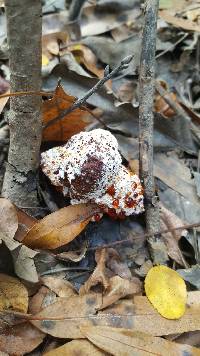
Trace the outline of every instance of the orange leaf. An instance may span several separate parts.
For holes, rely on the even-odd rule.
[[[84,130],[84,129],[91,121],[86,116],[86,111],[82,109],[78,108],[68,115],[61,120],[50,126],[43,131],[43,141],[62,141],[66,142],[72,136]],[[59,115],[64,110],[68,109],[76,100],[76,98],[67,94],[64,90],[61,85],[58,85],[55,91],[53,98],[52,98],[43,102],[43,123],[44,125]]]
[[[72,205],[61,209],[53,213],[48,215],[33,226],[24,238],[23,243],[28,246],[33,248],[48,249],[54,249],[61,246],[66,244],[73,240],[87,225],[90,219],[99,209],[96,205],[92,204],[79,204],[75,205]]]

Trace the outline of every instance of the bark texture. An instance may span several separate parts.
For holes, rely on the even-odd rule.
[[[24,206],[36,206],[38,202],[37,197],[37,171],[39,164],[39,153],[41,141],[41,134],[42,130],[41,123],[41,96],[16,96],[10,98],[9,126],[10,128],[10,143],[8,161],[3,186],[3,196],[7,197],[17,205]],[[10,82],[11,86],[11,92],[24,91],[41,91],[41,44],[42,22],[42,15],[41,0],[5,0],[9,51],[11,78]]]
[[[154,121],[153,110],[153,106],[155,86],[155,61],[156,39],[157,19],[157,15],[159,4],[159,0],[147,0],[145,3],[144,13],[145,11],[145,19],[143,31],[141,56],[140,63],[140,74],[139,78],[140,94],[139,123],[140,171],[140,176],[144,186],[145,207],[146,215],[146,227],[148,233],[160,231],[159,210],[158,200],[155,194],[155,189],[153,171],[153,127]],[[155,263],[164,262],[167,258],[163,242],[155,237],[149,239],[152,257]]]

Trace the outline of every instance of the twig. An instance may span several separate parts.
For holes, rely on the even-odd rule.
[[[153,113],[153,105],[155,85],[155,61],[156,39],[157,16],[159,5],[159,0],[146,0],[145,5],[145,21],[143,30],[142,47],[140,62],[140,73],[139,77],[140,95],[139,118],[139,154],[140,176],[144,186],[145,207],[146,215],[146,223],[147,233],[152,232],[159,231],[160,222],[159,215],[159,207],[157,198],[155,195],[153,171],[153,124],[154,120]],[[153,251],[151,251],[153,259],[155,263],[159,263],[161,261],[156,261],[156,256],[153,256]],[[156,242],[153,237],[149,239],[150,247],[152,246],[151,242]]]
[[[94,86],[94,87],[89,90],[83,97],[74,102],[74,104],[69,108],[65,110],[58,116],[47,123],[44,127],[44,129],[50,126],[60,120],[61,120],[67,115],[81,106],[85,103],[86,103],[87,99],[101,88],[105,83],[106,82],[116,75],[119,71],[126,69],[133,58],[133,56],[127,56],[127,57],[123,59],[119,65],[110,72],[109,71],[109,66],[106,66],[104,74],[104,77],[97,82]]]
[[[176,42],[172,44],[167,48],[157,55],[156,55],[155,59],[156,57],[156,59],[162,56],[168,52],[168,51],[172,50],[180,43],[190,34],[188,33],[184,33],[184,35],[179,38]]]
[[[148,238],[152,236],[152,232],[148,232],[143,234],[138,234],[132,237],[133,238],[128,238],[120,240],[106,244],[99,246],[90,247],[87,251],[95,250],[105,248],[111,247],[125,243],[134,243],[135,240],[140,240],[146,238]],[[200,226],[200,221],[199,223],[189,224],[184,225],[174,228],[170,229],[160,230],[154,231],[154,236],[163,234],[167,233],[171,233],[175,231],[182,230],[184,230],[196,228]]]
[[[53,96],[54,94],[53,92],[33,91],[18,91],[20,92],[16,92],[4,94],[0,95],[0,99],[3,98],[10,97],[27,96],[33,96],[31,95],[40,96],[44,96],[48,97],[49,96]]]

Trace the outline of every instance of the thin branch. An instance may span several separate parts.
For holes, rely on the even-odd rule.
[[[131,239],[130,237],[125,239],[120,240],[106,244],[99,246],[90,247],[87,251],[95,250],[99,249],[106,248],[114,246],[123,244],[124,243],[134,243],[136,239],[137,240],[140,240],[146,238],[148,238],[152,236],[152,232],[148,232],[143,234],[138,234],[134,236]],[[174,231],[191,229],[196,228],[200,226],[200,222],[197,222],[199,223],[188,224],[177,227],[176,228],[154,231],[154,236],[158,236],[162,234],[171,233],[175,232]]]
[[[159,0],[146,0],[144,9],[145,13],[145,21],[143,30],[142,47],[140,62],[140,73],[139,77],[140,95],[139,118],[139,154],[140,176],[144,186],[145,207],[146,215],[146,222],[147,232],[159,231],[160,222],[159,215],[159,209],[158,200],[155,194],[153,170],[153,127],[154,121],[153,110],[153,106],[155,86],[155,62],[156,40],[157,20],[157,16],[159,5]],[[151,251],[152,257],[155,263],[159,263],[154,255],[154,251]],[[155,239],[151,238],[154,240],[149,239],[150,247],[154,246],[150,242],[156,243]]]
[[[14,92],[0,95],[0,99],[8,97],[12,97],[25,96],[29,96],[33,95],[38,96],[44,96],[48,97],[49,96],[53,96],[54,94],[53,92],[35,91],[20,91],[18,92]]]
[[[94,87],[89,90],[83,97],[74,102],[71,107],[65,110],[63,110],[61,114],[47,123],[44,127],[44,129],[54,124],[58,121],[63,119],[64,117],[72,112],[84,104],[85,104],[88,98],[95,93],[109,80],[113,77],[119,72],[127,68],[129,64],[133,58],[133,56],[127,56],[127,57],[123,59],[119,65],[110,72],[109,71],[109,66],[105,67],[104,77],[97,82],[94,86]]]

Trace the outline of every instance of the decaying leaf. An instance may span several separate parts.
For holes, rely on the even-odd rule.
[[[137,294],[141,292],[141,283],[139,279],[135,277],[132,281],[125,279],[124,279],[119,276],[115,276],[109,279],[109,285],[107,289],[105,294],[102,297],[102,304],[100,308],[100,310],[101,310],[111,305],[120,299],[125,297],[128,296]]]
[[[24,313],[26,313],[28,309],[28,292],[24,285],[16,278],[0,273],[0,311],[11,309]]]
[[[193,355],[200,355],[199,349],[192,347],[188,345],[180,344],[168,341],[158,337],[154,337],[149,334],[146,334],[141,332],[124,329],[96,326],[90,327],[81,327],[82,333],[95,345],[106,352],[112,355],[119,356],[123,355],[130,356],[134,355],[141,356],[148,354],[155,355],[161,355],[166,356],[167,354],[172,355],[182,355],[186,353]]]
[[[46,276],[41,278],[41,282],[60,297],[62,297],[69,298],[69,297],[77,295],[77,293],[75,290],[75,289],[71,283],[64,279],[62,279],[57,277],[47,276]]]
[[[90,294],[92,293],[82,296],[72,296],[69,298],[57,298],[57,301],[45,308],[37,314],[33,316],[32,320],[32,324],[42,331],[47,333],[55,337],[64,338],[84,338],[80,331],[79,327],[81,324],[86,325],[91,325],[93,317],[100,306],[102,301],[102,298],[100,294]]]
[[[63,345],[44,354],[44,356],[68,356],[66,355],[73,356],[81,355],[90,356],[101,356],[106,355],[108,354],[93,345],[92,343],[87,340],[83,340],[79,339],[81,340],[74,340]]]
[[[85,127],[92,121],[87,118],[86,120],[85,110],[79,108],[74,111],[58,122],[43,130],[43,141],[61,141],[65,142],[72,136],[77,133],[84,130]],[[62,111],[67,109],[75,102],[76,98],[67,94],[64,90],[61,85],[58,85],[55,91],[53,98],[48,100],[44,101],[43,106],[43,123],[44,125],[59,115]]]
[[[47,287],[46,286],[42,286],[34,296],[30,298],[29,303],[29,312],[32,314],[36,314],[49,305],[55,302],[57,298],[56,294]]]
[[[179,27],[187,31],[195,31],[200,32],[200,25],[199,25],[194,22],[190,20],[181,18],[173,15],[175,14],[170,11],[166,10],[161,10],[163,11],[159,11],[159,15],[162,19],[176,27]]]
[[[66,261],[79,262],[84,258],[87,251],[88,245],[86,242],[82,247],[80,253],[76,253],[75,251],[69,251],[60,253],[56,255],[56,258],[59,260]]]
[[[38,276],[34,262],[34,258],[37,254],[37,252],[30,249],[13,239],[18,228],[18,216],[17,211],[13,204],[9,200],[4,198],[0,198],[0,224],[1,228],[0,231],[0,241],[3,240],[10,251],[12,255],[14,265],[17,276],[23,279],[34,283],[38,282]]]
[[[17,325],[13,327],[8,328],[1,334],[0,335],[0,351],[8,353],[10,355],[22,355],[26,353],[28,353],[35,349],[43,340],[45,336],[45,334],[39,330],[29,323],[22,323],[24,324]]]
[[[145,291],[148,298],[152,304],[163,317],[170,319],[177,319],[181,317],[185,312],[186,303],[187,299],[187,295],[186,286],[184,281],[177,272],[165,266],[155,266],[150,269],[145,279]]]
[[[89,222],[90,218],[100,209],[96,205],[92,204],[76,204],[78,205],[69,206],[61,209],[47,216],[34,225],[24,238],[23,242],[24,244],[33,248],[48,249],[54,249],[68,243],[74,239],[86,226]]]
[[[167,247],[167,251],[169,256],[175,261],[179,264],[187,268],[187,264],[184,258],[178,245],[178,241],[180,240],[181,236],[186,236],[188,232],[184,229],[182,230],[174,230],[174,231],[163,234],[164,241]],[[161,230],[168,230],[176,228],[184,225],[184,222],[174,214],[163,206],[164,205],[160,204],[160,208],[161,226],[160,225]]]
[[[100,284],[103,288],[105,290],[107,289],[109,285],[109,281],[108,274],[106,270],[106,266],[105,265],[106,261],[107,253],[106,249],[100,249],[102,250],[97,250],[95,254],[95,260],[96,258],[97,265],[94,271],[87,281],[86,282],[80,289],[79,294],[82,295],[87,294],[93,286]]]

